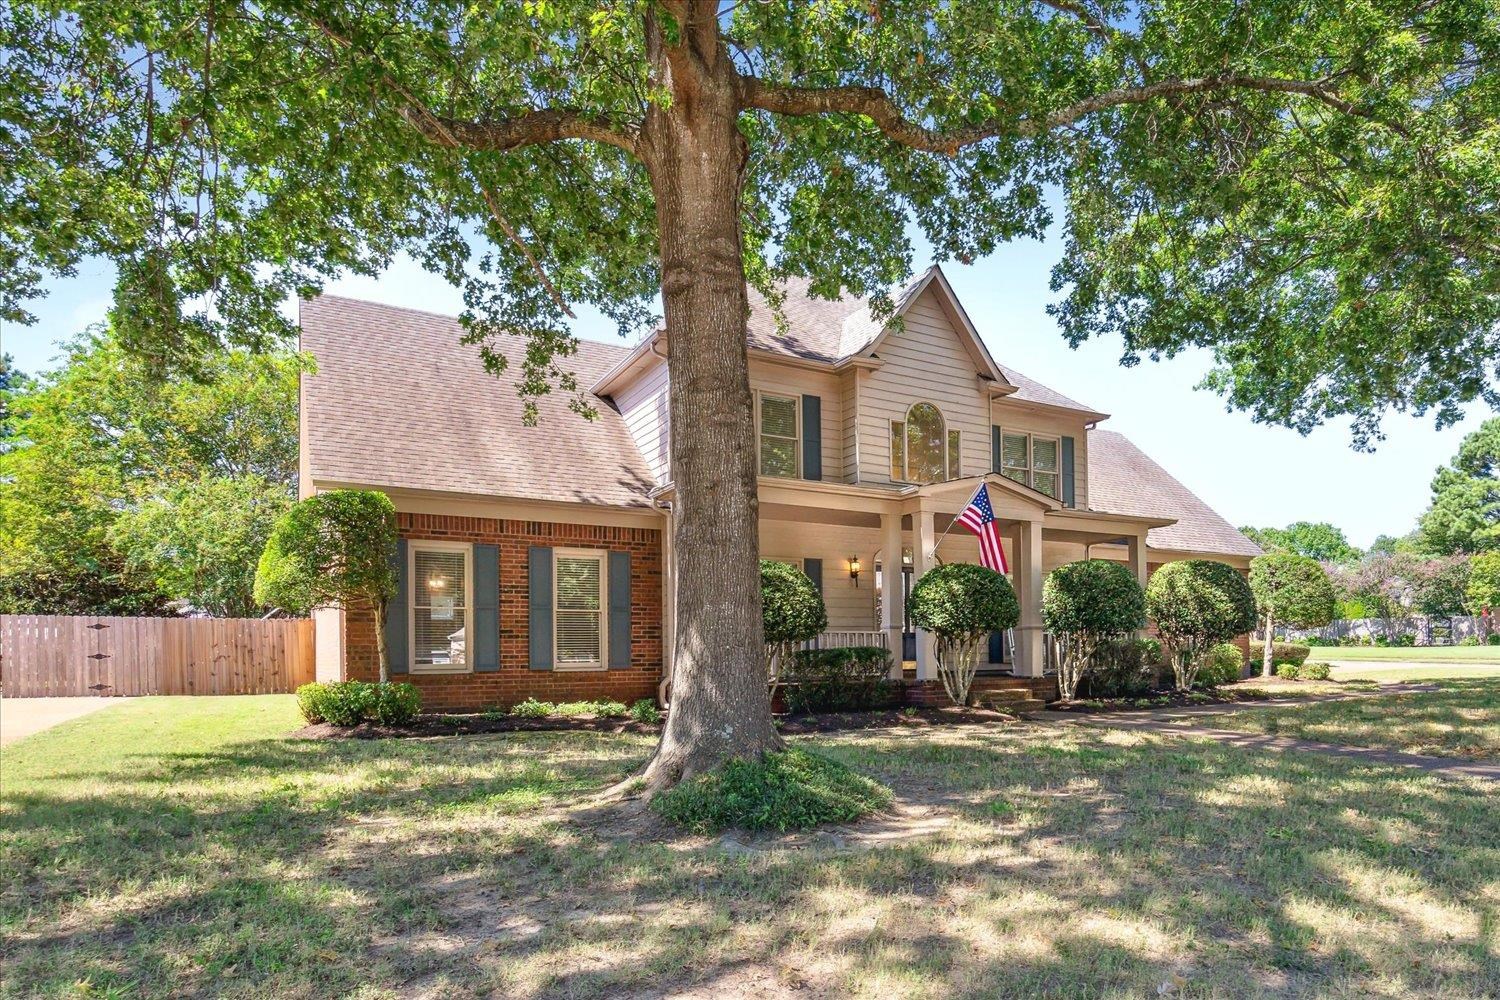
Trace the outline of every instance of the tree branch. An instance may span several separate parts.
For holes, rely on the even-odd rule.
[[[1113,27],[1086,7],[1084,3],[1073,0],[1036,0],[1040,5],[1062,13],[1068,14],[1082,22],[1088,29],[1106,42],[1118,44],[1127,50],[1127,55],[1141,72],[1143,79],[1148,77],[1148,67],[1136,51],[1135,38],[1127,33]]]
[[[488,121],[454,119],[440,116],[419,105],[410,104],[402,110],[404,117],[427,138],[440,145],[488,151],[505,151],[567,139],[580,139],[612,145],[632,154],[636,153],[637,129],[619,127],[603,119],[566,108],[555,108],[527,111],[513,117]]]
[[[1038,118],[996,119],[948,131],[929,128],[907,118],[882,88],[855,86],[812,88],[767,83],[755,77],[740,76],[742,106],[786,115],[855,114],[869,118],[888,138],[910,148],[952,156],[965,147],[999,135],[1020,138],[1040,136],[1073,123],[1097,111],[1113,107],[1144,103],[1162,97],[1233,90],[1296,94],[1315,99],[1345,114],[1372,120],[1404,136],[1402,127],[1376,120],[1327,89],[1325,82],[1251,75],[1231,72],[1195,78],[1171,79],[1145,85],[1111,90],[1079,101]]]

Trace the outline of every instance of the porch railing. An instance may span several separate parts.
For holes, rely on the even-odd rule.
[[[824,649],[849,646],[874,646],[888,649],[888,639],[886,633],[880,630],[841,630],[821,632],[817,637],[801,644],[799,649]]]

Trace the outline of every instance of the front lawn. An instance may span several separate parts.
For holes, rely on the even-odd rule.
[[[632,770],[651,749],[649,737],[590,733],[509,734],[423,740],[305,741],[282,738],[297,724],[289,698],[143,699],[64,726],[6,750],[0,813],[0,919],[8,995],[446,996],[794,995],[1049,997],[1231,996],[1478,996],[1500,993],[1500,820],[1491,785],[1308,755],[1266,755],[1182,736],[1026,724],[844,733],[796,739],[893,786],[904,810],[888,847],[871,831],[859,850],[824,837],[765,852],[684,835],[651,842],[614,814],[566,815],[557,807]]]
[[[1281,708],[1266,708],[1214,717],[1214,727],[1265,733],[1330,743],[1396,750],[1429,755],[1500,759],[1500,676],[1438,680],[1439,691],[1383,695]]]
[[[1500,665],[1500,646],[1436,646],[1430,647],[1318,646],[1312,648],[1309,659],[1315,661],[1445,663],[1491,663]]]

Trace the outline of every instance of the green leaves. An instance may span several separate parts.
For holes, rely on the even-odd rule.
[[[1052,634],[1086,633],[1095,638],[1125,634],[1146,627],[1145,593],[1128,568],[1121,563],[1098,559],[1089,559],[1063,565],[1049,573],[1043,585],[1042,600],[1043,625]]]
[[[1256,623],[1256,603],[1249,585],[1239,571],[1223,563],[1207,560],[1186,560],[1167,563],[1153,573],[1146,589],[1147,612],[1163,638],[1170,642],[1189,643],[1200,648],[1227,641],[1250,631]]]
[[[1324,627],[1336,617],[1336,594],[1327,574],[1316,559],[1293,553],[1270,553],[1252,559],[1249,581],[1260,615],[1273,615],[1276,624],[1300,628]]]
[[[1014,627],[1020,618],[1019,604],[1010,582],[1001,574],[975,564],[955,563],[937,566],[925,573],[913,586],[909,599],[909,612],[913,624],[942,638],[965,639]]]
[[[382,603],[396,596],[396,575],[390,563],[397,539],[395,507],[384,493],[367,490],[330,490],[297,502],[277,521],[258,563],[253,594],[258,602],[300,614],[331,605],[367,602]]]
[[[827,614],[822,596],[809,577],[802,570],[783,562],[763,558],[760,563],[762,614],[765,642],[769,644],[797,643],[812,639],[827,627]]]
[[[1477,431],[1465,437],[1451,463],[1437,471],[1432,483],[1432,505],[1422,516],[1420,526],[1421,539],[1429,551],[1442,554],[1469,553],[1500,548],[1500,416],[1486,421]]]

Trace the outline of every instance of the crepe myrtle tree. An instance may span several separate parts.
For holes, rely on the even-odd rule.
[[[827,627],[826,607],[819,590],[802,570],[787,563],[763,558],[760,562],[762,626],[765,642],[765,675],[771,688],[777,683],[779,673],[789,665],[797,644],[814,638]]]
[[[1146,611],[1144,591],[1132,572],[1124,564],[1100,559],[1088,559],[1059,566],[1047,575],[1042,591],[1042,614],[1044,627],[1057,641],[1059,649],[1058,678],[1060,698],[1071,701],[1096,649],[1102,641],[1146,627]]]
[[[1210,560],[1186,560],[1165,564],[1152,575],[1146,589],[1147,612],[1169,653],[1178,690],[1191,691],[1199,668],[1215,646],[1248,632],[1255,626],[1257,615],[1255,599],[1244,576],[1230,565]]]
[[[282,304],[340,273],[378,274],[401,253],[463,289],[467,334],[492,372],[507,367],[490,339],[505,330],[530,338],[513,380],[534,419],[537,396],[556,391],[587,415],[594,404],[570,369],[572,307],[586,304],[629,330],[651,325],[658,293],[668,339],[677,595],[672,714],[644,776],[648,790],[778,745],[760,669],[754,428],[746,356],[747,280],[777,305],[785,276],[807,276],[812,295],[873,294],[876,316],[889,315],[888,288],[908,274],[919,237],[936,260],[974,260],[1014,237],[1040,238],[1062,206],[1063,257],[1054,272],[1055,314],[1069,342],[1119,335],[1125,364],[1202,346],[1215,360],[1207,383],[1257,419],[1306,429],[1330,417],[1351,416],[1359,441],[1373,437],[1388,406],[1455,419],[1468,399],[1500,403],[1494,146],[1500,91],[1488,67],[1500,45],[1500,16],[1491,0],[1376,0],[1352,6],[1305,0],[1103,3],[1092,0],[983,0],[774,3],[670,0],[480,4],[419,0],[400,4],[12,0],[0,7],[0,117],[7,131],[0,193],[0,319],[27,319],[26,301],[93,255],[112,259],[118,272],[113,318],[131,348],[165,366],[189,364],[203,346],[233,341],[263,347],[292,335]]]
[[[1333,585],[1322,565],[1316,559],[1291,553],[1270,553],[1251,560],[1249,583],[1258,614],[1258,627],[1264,636],[1263,676],[1271,678],[1273,670],[1274,627],[1279,624],[1295,628],[1318,628],[1329,624],[1336,616],[1337,598]]]
[[[397,594],[397,577],[391,561],[398,540],[395,506],[383,492],[366,490],[330,490],[294,503],[275,524],[257,566],[254,587],[255,601],[301,615],[322,607],[368,605],[375,613],[379,679],[383,684],[389,680],[389,655],[385,635],[389,603]]]
[[[974,564],[955,563],[937,566],[923,575],[912,588],[909,599],[910,616],[915,627],[934,633],[938,672],[946,692],[955,705],[966,705],[979,660],[980,651],[986,644],[991,633],[1013,628],[1019,620],[1019,604],[1010,582],[998,572]]]

